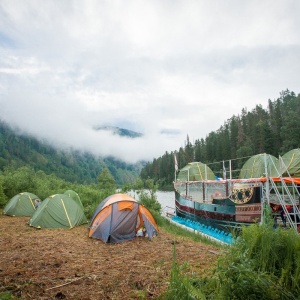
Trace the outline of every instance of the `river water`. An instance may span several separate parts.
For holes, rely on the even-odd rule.
[[[161,204],[162,208],[162,212],[163,214],[168,213],[173,213],[174,215],[175,207],[175,194],[174,192],[158,191],[157,190],[156,194],[158,202]]]
[[[174,214],[175,206],[175,194],[174,192],[166,191],[157,191],[156,193],[157,201],[161,204],[162,210],[162,214],[170,213]],[[128,193],[129,195],[138,200],[138,194],[132,191]]]

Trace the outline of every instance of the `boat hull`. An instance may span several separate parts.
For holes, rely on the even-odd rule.
[[[192,220],[208,226],[214,227],[227,232],[231,232],[253,223],[260,222],[261,218],[261,203],[254,203],[239,205],[232,204],[228,206],[228,200],[226,205],[210,203],[202,203],[191,200],[181,195],[175,190],[175,199],[176,215],[180,217]],[[257,200],[253,200],[252,202],[257,202]]]

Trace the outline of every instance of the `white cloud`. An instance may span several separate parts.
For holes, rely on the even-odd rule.
[[[280,2],[257,0],[245,3],[237,0],[221,1],[125,1],[44,1],[42,6],[38,0],[23,1],[11,0],[1,0],[0,8],[0,118],[20,127],[25,131],[40,137],[46,138],[61,146],[73,146],[102,155],[114,155],[128,161],[153,158],[178,149],[189,134],[191,140],[205,137],[208,133],[217,129],[234,114],[238,115],[245,106],[251,111],[258,103],[267,106],[267,100],[279,97],[280,91],[287,88],[299,94],[300,43],[298,14],[300,3],[294,0]],[[103,132],[94,132],[93,126],[114,125],[145,133],[143,139],[125,139]],[[161,132],[178,133],[168,135]]]

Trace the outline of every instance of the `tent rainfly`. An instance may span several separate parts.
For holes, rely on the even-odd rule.
[[[80,198],[78,194],[77,192],[76,194],[76,192],[72,190],[68,190],[63,193],[68,196],[74,200],[83,208],[84,208]]]
[[[78,203],[71,198],[64,194],[58,194],[47,197],[42,203],[39,208],[30,220],[29,224],[34,227],[41,228],[72,228],[88,222],[83,210]]]
[[[89,224],[90,229],[89,233],[89,237],[100,239],[107,243],[116,243],[121,242],[135,238],[138,230],[144,226],[150,240],[158,231],[158,227],[150,211],[142,205],[138,203],[135,199],[125,194],[114,194],[103,200],[97,208]]]
[[[16,195],[8,201],[3,210],[3,214],[5,215],[16,216],[32,216],[35,212],[36,211],[35,204],[35,200],[40,198],[39,197],[32,193],[27,192],[23,192]]]

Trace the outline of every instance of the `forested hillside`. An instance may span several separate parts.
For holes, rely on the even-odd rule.
[[[60,178],[70,182],[85,183],[95,183],[99,174],[105,167],[109,169],[117,184],[130,183],[134,181],[139,174],[142,167],[142,163],[138,163],[134,165],[130,165],[123,162],[112,157],[108,157],[104,158],[95,156],[87,152],[83,153],[78,151],[70,150],[60,150],[53,147],[46,142],[42,142],[31,136],[25,135],[17,130],[12,128],[7,124],[0,121],[0,172],[7,168],[11,168],[16,169],[23,166],[30,166],[36,171],[40,170],[48,174],[53,174]]]
[[[163,156],[155,159],[144,167],[141,172],[141,178],[152,177],[161,187],[170,185],[174,179],[174,154],[176,154],[179,168],[183,167],[190,162],[195,161],[207,163],[250,156],[262,153],[267,153],[275,156],[282,155],[292,149],[300,147],[300,93],[296,96],[294,92],[287,90],[280,93],[280,97],[274,101],[268,100],[268,109],[264,109],[261,105],[257,105],[252,111],[242,110],[241,114],[237,116],[234,115],[229,119],[216,131],[210,133],[204,138],[198,139],[192,144],[188,136],[184,146],[178,150],[170,153],[166,152]]]

